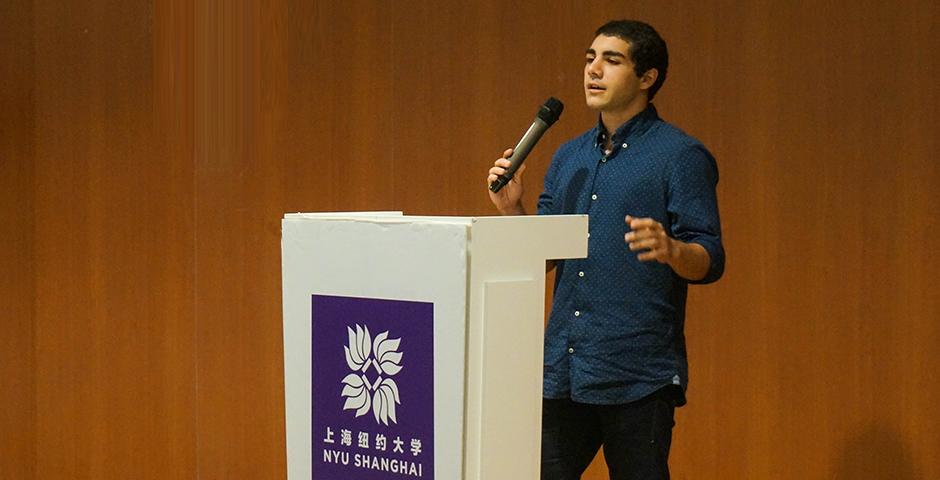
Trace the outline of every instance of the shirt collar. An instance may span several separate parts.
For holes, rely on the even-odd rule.
[[[639,137],[649,129],[659,118],[656,108],[651,102],[645,109],[620,126],[615,132],[613,136],[612,144],[616,144],[622,141]],[[599,114],[596,130],[594,146],[596,147],[604,145],[607,133]]]

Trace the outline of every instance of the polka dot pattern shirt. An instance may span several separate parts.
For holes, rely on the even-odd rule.
[[[722,276],[724,260],[716,192],[718,173],[714,158],[699,141],[660,119],[652,104],[613,133],[611,151],[604,150],[606,132],[601,124],[561,146],[552,159],[538,203],[538,214],[589,214],[588,258],[558,261],[553,305],[545,340],[544,396],[594,404],[618,404],[637,400],[665,386],[674,385],[682,405],[688,380],[687,357],[683,330],[688,283],[710,283]],[[660,222],[673,238],[702,245],[710,256],[710,270],[700,282],[690,282],[676,275],[668,265],[655,262],[640,262],[624,241],[627,215],[652,218]]]

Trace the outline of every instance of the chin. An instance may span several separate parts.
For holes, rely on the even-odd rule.
[[[606,103],[590,96],[586,98],[586,103],[587,107],[593,110],[602,110]]]

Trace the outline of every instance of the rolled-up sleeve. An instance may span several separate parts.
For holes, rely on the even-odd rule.
[[[710,258],[710,264],[707,274],[701,279],[689,283],[706,284],[717,280],[724,274],[725,254],[722,242],[720,221],[716,190],[718,179],[717,163],[711,154],[700,144],[685,146],[673,165],[669,177],[667,210],[670,218],[670,230],[673,237],[686,243],[696,243],[704,247]]]

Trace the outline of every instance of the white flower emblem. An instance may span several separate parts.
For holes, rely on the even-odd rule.
[[[351,328],[347,327],[349,338],[349,345],[344,347],[347,363],[351,370],[362,370],[364,373],[368,367],[368,361],[371,350],[371,337],[367,326],[364,331],[361,326],[357,324],[355,333]]]
[[[342,381],[344,385],[341,394],[346,399],[343,410],[355,410],[356,418],[367,414],[371,407],[377,423],[388,425],[389,420],[397,424],[396,405],[401,404],[397,384],[392,378],[382,378],[383,374],[389,377],[396,375],[403,368],[401,362],[403,354],[398,351],[401,339],[388,339],[389,331],[378,334],[373,340],[368,329],[357,324],[355,331],[348,326],[349,344],[344,347],[347,364],[352,372],[345,376]],[[372,384],[366,375],[371,366],[379,375]]]

